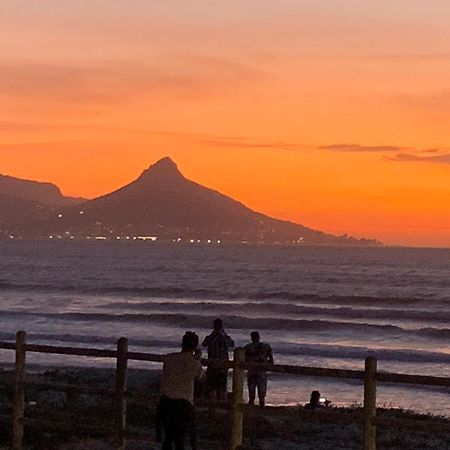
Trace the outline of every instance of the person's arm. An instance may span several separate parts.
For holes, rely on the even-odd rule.
[[[207,336],[206,336],[202,343],[203,348],[204,347],[207,347],[209,344],[210,339],[210,335],[209,335]]]
[[[201,361],[202,355],[202,350],[200,348],[196,348],[193,354],[193,357],[198,360]]]
[[[225,337],[226,344],[228,348],[234,348],[234,344],[235,345],[233,340],[228,334],[224,333]]]
[[[270,364],[274,364],[274,359],[271,346],[269,344],[268,349],[267,359]]]
[[[204,374],[202,369],[202,365],[200,361],[199,362],[198,370],[196,376],[196,380],[200,380],[202,379]]]
[[[245,345],[244,348],[245,354],[245,358],[248,363],[249,360],[249,352],[248,345]]]

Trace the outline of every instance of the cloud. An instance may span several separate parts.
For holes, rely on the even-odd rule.
[[[32,63],[7,63],[0,64],[0,71],[3,75],[0,79],[0,95],[38,99],[46,101],[59,101],[77,103],[108,103],[134,95],[145,90],[168,88],[179,88],[193,83],[189,77],[171,73],[165,73],[156,68],[134,64],[113,62],[93,65],[88,65]]]
[[[18,131],[22,132],[35,131],[39,131],[46,128],[46,126],[42,126],[38,124],[32,124],[19,122],[15,122],[0,120],[0,131],[9,132],[13,132]]]
[[[76,144],[84,144],[89,141],[78,139],[74,139],[70,140],[68,139],[66,140],[40,141],[31,141],[13,144],[4,143],[0,143],[0,151],[6,151],[10,150],[19,151],[31,151],[42,150],[57,149],[64,150],[64,146]]]
[[[332,144],[330,145],[320,146],[319,149],[324,150],[328,150],[338,152],[367,152],[372,153],[392,152],[396,152],[405,150],[401,147],[390,145],[382,145],[376,146],[353,144]]]
[[[374,59],[379,59],[384,61],[399,62],[404,62],[409,64],[412,62],[416,62],[423,63],[427,64],[431,62],[441,62],[446,63],[450,61],[450,53],[443,52],[441,53],[395,53],[373,54],[368,56]]]
[[[298,150],[304,148],[297,144],[287,142],[258,140],[252,138],[238,137],[203,137],[199,139],[206,144],[218,147],[228,148],[269,149]]]
[[[443,164],[450,164],[450,153],[445,153],[437,155],[429,156],[419,156],[415,154],[407,153],[399,153],[393,157],[387,158],[389,160],[399,162],[421,162]]]
[[[420,153],[431,154],[437,154],[441,153],[441,150],[437,148],[431,148],[429,149],[425,149],[420,151]]]
[[[61,125],[37,123],[4,122],[0,121],[0,130],[27,131],[56,130],[89,130],[104,131],[110,133],[138,134],[147,135],[161,136],[178,139],[183,139],[215,147],[230,148],[263,149],[273,149],[295,151],[310,149],[308,146],[290,142],[270,140],[263,140],[247,136],[223,136],[203,133],[168,131],[151,129],[129,128],[114,127],[101,125],[83,125],[59,124]],[[83,142],[86,141],[75,141],[32,142],[20,144],[0,144],[0,149],[21,148],[33,147],[37,145]]]
[[[395,102],[404,107],[419,109],[421,111],[443,114],[445,115],[450,114],[450,89],[445,89],[443,90],[420,94],[401,94],[394,97]]]
[[[166,60],[157,62],[125,61],[110,61],[98,62],[86,61],[70,62],[20,61],[0,61],[0,97],[10,97],[44,101],[98,104],[105,104],[121,101],[129,97],[138,98],[147,93],[175,95],[179,97],[195,97],[202,96],[206,93],[221,93],[225,90],[234,92],[236,86],[268,77],[266,73],[251,66],[237,61],[205,55],[170,55]]]
[[[356,144],[333,144],[319,147],[319,149],[338,152],[385,153],[396,153],[392,156],[387,156],[385,155],[381,158],[386,161],[401,162],[420,162],[442,164],[450,164],[450,154],[447,150],[436,148],[420,149],[416,149],[392,145],[387,145],[371,146]]]

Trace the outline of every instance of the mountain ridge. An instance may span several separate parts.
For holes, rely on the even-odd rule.
[[[86,200],[84,199],[64,196],[59,187],[52,183],[23,179],[7,175],[0,174],[0,195],[17,198],[17,199],[28,200],[51,206],[64,206],[81,202]]]
[[[22,225],[21,234],[41,238],[54,235],[74,239],[84,239],[90,237],[96,237],[108,239],[125,239],[144,237],[149,237],[163,241],[240,242],[273,244],[278,243],[287,244],[369,246],[379,245],[378,241],[335,236],[291,222],[277,219],[251,209],[237,200],[185,178],[174,161],[168,157],[164,157],[142,172],[140,176],[130,183],[112,192],[78,204],[53,208],[44,212],[41,217]]]

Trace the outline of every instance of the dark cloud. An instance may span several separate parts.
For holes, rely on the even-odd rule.
[[[375,146],[355,144],[330,144],[332,145],[327,145],[319,147],[319,149],[340,152],[372,152],[376,153],[389,152],[397,152],[405,150],[401,147],[389,145],[379,145]]]
[[[441,153],[441,150],[437,148],[431,148],[429,149],[425,149],[420,151],[421,153],[428,154],[437,154]]]
[[[386,161],[405,162],[422,162],[442,164],[450,164],[450,153],[442,149],[436,148],[432,148],[419,150],[391,145],[370,146],[357,144],[334,144],[330,145],[322,146],[319,149],[337,152],[386,153],[396,153],[392,156],[385,156],[382,158]]]
[[[394,156],[386,159],[391,161],[402,162],[422,162],[442,164],[450,164],[450,153],[445,153],[437,155],[429,156],[419,156],[415,154],[409,153],[399,153]]]

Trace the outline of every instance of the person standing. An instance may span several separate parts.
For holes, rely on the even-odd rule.
[[[206,337],[202,343],[203,347],[207,347],[208,355],[208,360],[215,362],[229,362],[229,350],[234,347],[234,342],[231,338],[225,331],[222,319],[218,318],[214,320],[212,333]],[[206,374],[206,380],[209,397],[210,399],[214,399],[218,402],[226,402],[227,388],[228,368],[216,368],[212,366],[208,366]]]
[[[274,360],[271,347],[269,344],[261,342],[259,331],[254,331],[250,334],[252,343],[245,346],[246,362],[268,364],[274,364]],[[248,369],[247,377],[249,396],[249,404],[254,405],[256,394],[256,388],[258,391],[259,405],[264,408],[265,404],[265,399],[267,391],[267,371],[258,369]]]
[[[199,338],[194,332],[187,331],[182,339],[182,347],[181,352],[165,355],[163,361],[163,372],[160,391],[160,400],[157,410],[156,425],[163,435],[158,437],[163,441],[162,450],[173,450],[174,445],[176,450],[184,450],[184,441],[189,432],[191,439],[191,448],[195,450],[196,446],[195,438],[194,409],[193,405],[194,393],[194,382],[202,377],[201,352],[198,348]]]

